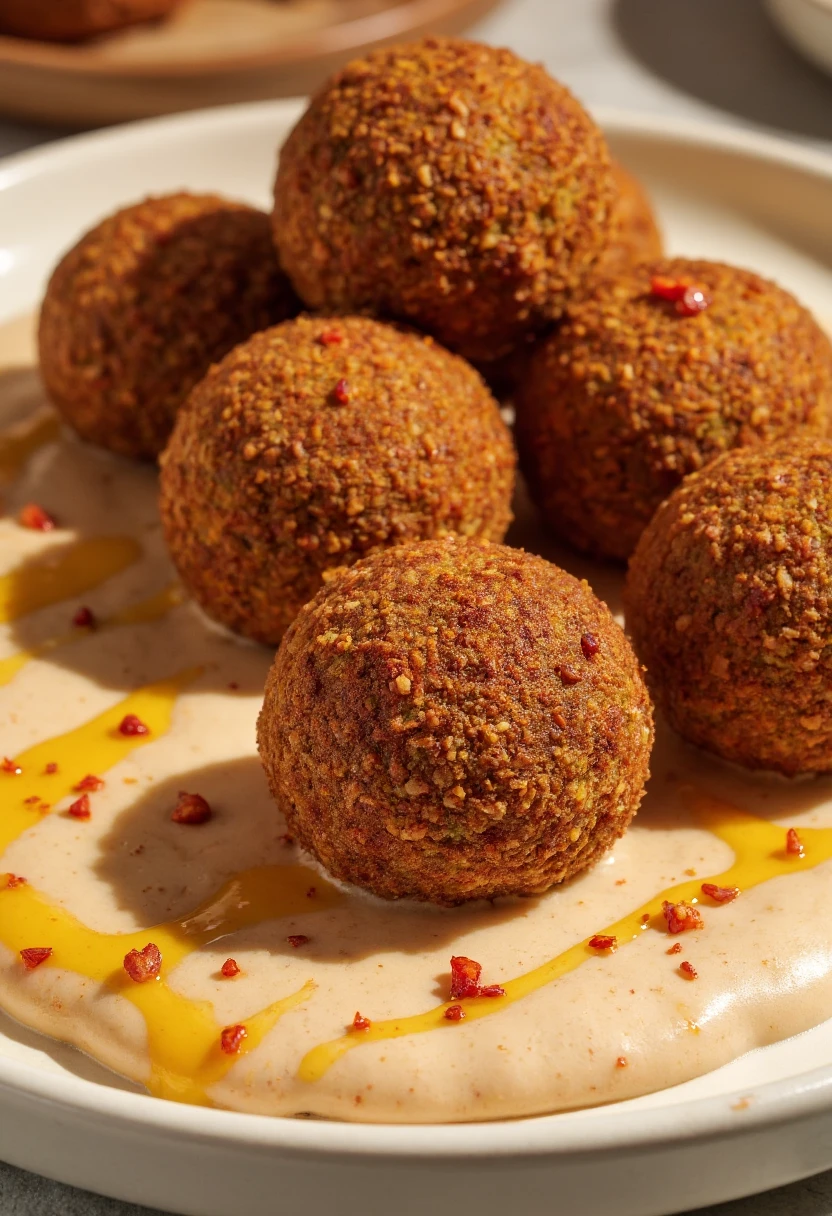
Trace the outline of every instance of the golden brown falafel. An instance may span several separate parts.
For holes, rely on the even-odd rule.
[[[535,555],[500,545],[448,538],[402,546],[370,556],[329,582],[301,612],[284,639],[270,673],[258,726],[258,745],[273,795],[287,818],[291,833],[336,876],[388,898],[412,898],[446,904],[480,898],[540,892],[591,864],[625,831],[642,798],[652,741],[652,710],[637,661],[620,627],[587,585]]]
[[[516,456],[495,402],[474,369],[427,338],[368,319],[302,317],[257,335],[233,351],[198,385],[180,414],[161,467],[161,514],[171,554],[186,585],[208,614],[233,630],[264,643],[276,644],[302,604],[315,594],[328,570],[354,562],[372,549],[451,532],[501,540],[509,523]]]
[[[250,334],[295,314],[299,305],[275,258],[268,217],[256,209],[215,196],[182,194],[144,200],[102,221],[65,255],[52,275],[42,306],[39,330],[40,367],[47,392],[66,421],[85,439],[125,456],[152,460],[164,447],[180,404],[211,364]]]
[[[183,0],[0,0],[0,32],[33,39],[53,41],[78,41],[138,23],[168,16]]]
[[[282,148],[275,188],[275,237],[282,262],[302,299],[312,308],[370,312],[412,322],[470,360],[489,361],[507,353],[530,332],[538,331],[561,313],[566,299],[608,242],[614,191],[606,145],[600,131],[568,91],[537,65],[526,63],[511,52],[470,42],[432,38],[418,43],[380,49],[348,65],[318,93]]]
[[[832,403],[832,346],[809,312],[786,291],[752,272],[713,262],[677,258],[642,264],[619,276],[598,281],[570,306],[567,321],[538,349],[516,397],[518,448],[531,492],[548,525],[575,548],[606,557],[626,559],[658,505],[684,477],[728,449],[771,440],[802,427],[824,433]],[[709,306],[691,316],[679,312],[681,303],[653,291],[663,282],[662,291],[688,283],[701,286],[710,298]]]
[[[626,589],[627,623],[639,654],[647,666],[650,687],[672,726],[687,739],[738,764],[787,773],[832,770],[832,442],[797,436],[776,444],[732,451],[686,479],[657,512],[643,534],[631,560]]]
[[[662,236],[649,198],[641,182],[617,161],[612,161],[612,173],[616,191],[613,204],[611,237],[593,268],[593,274],[604,278],[626,271],[638,262],[659,259],[663,253]]]

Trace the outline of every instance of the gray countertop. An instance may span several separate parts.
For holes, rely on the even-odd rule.
[[[486,40],[508,45],[529,58],[542,61],[589,105],[615,105],[624,109],[704,118],[712,121],[755,126],[832,149],[832,81],[802,61],[783,44],[766,19],[761,0],[508,0],[504,7],[480,24],[474,33]],[[41,1179],[0,1163],[0,1216],[140,1216],[149,1210],[122,1204]],[[708,1209],[712,1216],[832,1216],[832,1172],[761,1196]],[[0,156],[60,137],[58,130],[0,120]]]

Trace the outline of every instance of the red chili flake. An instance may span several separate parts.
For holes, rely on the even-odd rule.
[[[613,935],[598,934],[593,936],[589,941],[588,945],[592,948],[598,950],[606,950],[615,951],[617,947],[617,938]]]
[[[682,961],[679,966],[679,970],[686,979],[693,980],[697,978],[698,974],[694,966],[689,961]]]
[[[306,898],[312,899],[316,897],[317,893],[317,888],[314,886],[310,886],[306,892]]]
[[[68,814],[74,818],[81,820],[88,820],[91,816],[91,812],[89,795],[85,793],[68,807]]]
[[[479,988],[478,995],[482,997],[493,998],[501,997],[505,996],[505,988],[498,984],[493,984]]]
[[[226,978],[232,978],[239,974],[241,970],[235,959],[229,957],[223,964],[221,968],[221,974]]]
[[[651,917],[650,913],[646,912],[642,914],[640,920],[643,925],[649,923]]]
[[[11,873],[6,874],[5,889],[13,889],[19,886],[26,884],[28,880],[24,877]]]
[[[20,953],[24,966],[26,970],[33,970],[51,957],[53,951],[52,947],[31,947],[22,949],[21,948]]]
[[[289,935],[286,940],[294,948],[298,948],[305,945],[310,940],[308,936],[301,934]]]
[[[21,775],[23,770],[15,761],[7,757],[5,757],[0,765],[0,769],[5,773],[11,775]]]
[[[24,805],[30,805],[38,803],[40,799],[38,795],[33,795],[24,799]]]
[[[343,378],[338,380],[333,390],[333,398],[339,404],[344,405],[348,403],[350,399],[350,391],[348,381]]]
[[[677,941],[665,952],[669,955],[674,955],[679,953],[682,951],[682,947],[681,943]]]
[[[244,1025],[237,1024],[223,1029],[220,1036],[220,1045],[221,1049],[225,1054],[232,1055],[237,1054],[243,1042],[247,1037],[247,1031]]]
[[[72,625],[77,628],[91,629],[95,629],[98,623],[93,611],[87,606],[80,606],[72,618]]]
[[[581,676],[575,668],[567,664],[562,664],[558,669],[561,680],[564,685],[571,686],[576,684],[581,681]]]
[[[662,906],[667,925],[668,932],[675,934],[691,930],[702,928],[704,924],[701,914],[695,906],[686,901],[680,901],[675,904],[665,900]]]
[[[674,279],[664,276],[657,275],[652,277],[651,282],[650,293],[660,298],[675,302],[681,299],[690,285],[683,281]]]
[[[785,851],[788,856],[805,857],[805,849],[802,841],[797,831],[793,828],[789,828],[786,833],[786,838]]]
[[[600,641],[597,636],[591,633],[586,633],[581,638],[581,648],[585,658],[589,660],[595,656],[600,649]]]
[[[18,517],[19,524],[26,528],[44,532],[53,530],[56,526],[56,520],[38,504],[28,503],[20,511]]]
[[[92,774],[88,774],[77,783],[73,788],[75,792],[84,792],[82,791],[96,792],[103,788],[105,784],[104,779]]]
[[[352,1028],[356,1031],[367,1031],[372,1025],[371,1020],[360,1013],[361,1012],[356,1011],[352,1024]]]
[[[454,1004],[447,1007],[444,1011],[443,1017],[452,1022],[459,1022],[464,1019],[466,1015],[464,1010],[460,1004]]]
[[[124,957],[123,964],[125,970],[132,980],[138,983],[142,983],[155,978],[159,975],[161,969],[162,957],[160,950],[154,943],[149,943],[140,951],[134,948]]]
[[[209,820],[212,816],[212,810],[205,798],[198,794],[193,794],[183,791],[179,791],[176,805],[171,815],[172,822],[188,825],[199,825]]]
[[[143,736],[150,733],[150,728],[145,724],[134,714],[127,714],[122,720],[118,727],[119,733],[126,737],[135,736]]]
[[[721,887],[711,883],[703,883],[700,888],[704,894],[718,903],[727,903],[733,901],[740,893],[740,888],[736,887]]]
[[[47,775],[53,775],[58,772],[58,764],[55,762],[50,762],[45,766],[44,773]]]
[[[479,963],[464,956],[453,956],[450,961],[451,973],[451,982],[450,995],[452,1000],[478,996],[480,992],[479,980],[483,969]]]
[[[676,304],[676,311],[683,316],[693,316],[707,309],[711,303],[711,296],[701,288],[694,286],[689,286]]]
[[[339,330],[332,329],[322,331],[319,337],[319,342],[324,346],[338,345],[342,343],[343,339],[343,335]]]
[[[616,1060],[616,1068],[625,1068],[628,1066],[628,1062],[627,1058],[623,1056],[619,1056]]]

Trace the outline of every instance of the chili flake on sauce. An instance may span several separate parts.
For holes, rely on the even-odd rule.
[[[703,883],[700,888],[704,894],[718,903],[725,903],[733,901],[740,893],[740,888],[736,887],[720,887],[711,883]]]
[[[72,817],[81,820],[88,820],[91,816],[91,812],[89,795],[85,793],[68,807],[68,814]]]
[[[356,1011],[352,1024],[352,1029],[356,1031],[368,1031],[372,1024],[370,1019],[362,1015],[360,1012]]]
[[[451,974],[450,997],[452,1001],[468,998],[479,997],[500,997],[505,995],[505,991],[499,984],[481,986],[479,982],[482,971],[481,964],[464,956],[453,956],[450,961]]]
[[[690,980],[697,979],[698,973],[694,966],[687,960],[680,962],[679,969],[684,978]]]
[[[232,978],[240,973],[240,968],[235,959],[229,958],[222,964],[221,971],[222,976],[226,978]]]
[[[123,963],[124,969],[133,981],[142,983],[155,978],[161,973],[162,956],[158,947],[153,943],[149,943],[140,951],[134,948],[124,958]]]
[[[31,947],[20,950],[21,959],[26,970],[33,970],[51,957],[53,951],[52,947]]]
[[[56,520],[39,505],[34,503],[29,503],[22,507],[18,515],[18,521],[21,526],[33,530],[46,532],[53,530],[56,526]]]
[[[447,1007],[444,1012],[444,1018],[452,1022],[459,1022],[465,1018],[465,1011],[460,1004],[454,1004]]]
[[[616,950],[617,946],[617,938],[613,935],[596,934],[590,939],[588,944],[590,948],[597,950],[603,951],[607,950],[612,952]]]
[[[243,1042],[247,1037],[247,1031],[244,1025],[240,1024],[236,1024],[223,1029],[220,1036],[220,1045],[221,1049],[225,1054],[232,1055],[238,1053]]]
[[[103,788],[105,784],[104,779],[92,774],[87,774],[72,788],[76,792],[86,792],[84,791],[96,792]]]
[[[695,906],[684,900],[674,904],[665,900],[662,907],[667,925],[668,932],[674,934],[702,928],[704,924],[701,914]]]
[[[128,737],[135,736],[143,736],[150,733],[150,728],[139,719],[137,715],[131,713],[126,715],[119,724],[118,731],[121,735]]]
[[[786,838],[785,851],[788,856],[805,857],[805,849],[802,841],[797,831],[793,828],[789,828],[786,833]]]
[[[206,799],[200,795],[179,791],[176,805],[171,815],[171,820],[176,823],[188,825],[197,825],[207,822],[212,816],[212,810]]]

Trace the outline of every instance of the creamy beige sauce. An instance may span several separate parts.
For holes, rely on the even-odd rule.
[[[648,796],[632,830],[594,870],[540,898],[445,909],[388,903],[333,885],[281,838],[286,829],[268,794],[255,751],[253,730],[271,654],[223,635],[177,593],[156,520],[154,473],[83,446],[48,420],[30,363],[27,326],[0,331],[0,416],[9,427],[0,440],[0,486],[7,515],[0,525],[0,750],[24,769],[19,776],[0,772],[0,1005],[20,1022],[69,1043],[163,1096],[257,1112],[382,1121],[448,1121],[532,1114],[626,1098],[686,1080],[759,1046],[815,1025],[832,1013],[832,929],[827,912],[832,852],[832,782],[756,778],[712,762],[660,729]],[[506,997],[462,1002],[467,1018],[455,1024],[446,1019],[451,954],[463,954],[482,962],[485,982],[505,984]],[[512,538],[586,576],[615,609],[619,576],[555,552],[523,505]],[[672,938],[660,913],[662,893],[700,899],[704,928]],[[163,951],[161,979],[136,986],[120,968],[123,954],[150,941]],[[216,813],[207,824],[187,827],[170,821],[178,792],[183,789],[206,797]],[[72,784],[89,771],[106,779],[85,822],[67,816]],[[20,528],[15,513],[26,502],[40,502],[65,526],[47,535]],[[743,887],[737,900],[719,907],[702,895],[699,884],[714,877]],[[220,1030],[243,1023],[249,1033],[238,1056],[219,1051]],[[151,725],[150,736],[125,740],[114,728],[127,711]],[[72,629],[72,616],[81,603],[92,607],[102,627],[92,634]],[[22,967],[20,948],[52,945],[53,957],[31,972]],[[619,938],[617,952],[598,954],[585,942],[608,928]],[[785,827],[797,826],[807,849],[803,860],[785,854]],[[367,1032],[348,1030],[357,1009],[373,1023]],[[242,974],[225,980],[218,969],[230,955]],[[25,885],[2,889],[6,872],[26,877]],[[689,981],[678,970],[683,959],[694,964],[698,978]],[[310,940],[295,948],[286,939],[300,933]]]

